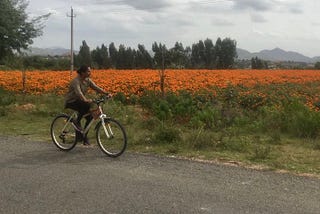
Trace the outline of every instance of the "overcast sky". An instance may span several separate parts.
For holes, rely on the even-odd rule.
[[[152,43],[156,41],[165,44],[169,48],[173,47],[175,42],[179,41],[185,46],[190,46],[200,40],[211,39],[215,42],[218,37],[223,38],[228,37],[237,41],[237,47],[245,49],[251,52],[255,52],[265,49],[281,48],[287,51],[296,51],[310,57],[320,56],[320,0],[314,0],[47,0],[29,0],[27,11],[30,17],[41,15],[49,12],[53,13],[46,22],[42,36],[34,40],[33,47],[59,47],[70,48],[70,18],[66,16],[70,14],[71,5],[76,16],[74,20],[74,47],[78,50],[84,39],[91,48],[114,42],[117,47],[121,44],[136,49],[138,44],[143,44],[147,49],[151,49]]]

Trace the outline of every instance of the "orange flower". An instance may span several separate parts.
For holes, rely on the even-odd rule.
[[[165,71],[165,90],[176,92],[180,90],[188,90],[194,92],[204,89],[209,90],[226,87],[229,85],[241,85],[252,88],[248,93],[261,93],[260,95],[265,97],[267,92],[254,91],[254,87],[258,85],[265,85],[287,83],[299,85],[303,85],[303,88],[309,87],[310,83],[320,81],[320,72],[317,70],[175,70],[169,69]],[[60,94],[64,94],[67,90],[70,79],[76,76],[75,71],[70,77],[70,71],[25,71],[25,80],[23,80],[23,71],[0,71],[0,87],[12,91],[19,92],[23,90],[27,93],[32,94],[53,93]],[[105,90],[113,93],[122,92],[128,96],[132,94],[139,95],[146,90],[160,90],[159,75],[158,70],[111,70],[93,70],[91,78],[100,86]],[[319,97],[320,88],[312,89],[314,91],[310,94],[303,90],[295,90],[288,88],[283,92],[294,96],[305,97],[309,106],[315,98]]]

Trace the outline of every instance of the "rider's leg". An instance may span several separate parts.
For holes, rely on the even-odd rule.
[[[71,103],[67,103],[65,107],[68,108],[70,108],[78,112],[78,116],[76,120],[76,126],[81,129],[81,120],[85,114],[89,112],[90,106],[90,104],[85,102],[81,100],[77,100]],[[78,131],[76,131],[76,141],[78,142],[84,140],[82,133]]]
[[[86,122],[84,128],[85,129],[89,124],[92,120],[93,118],[91,114],[85,117],[86,118]],[[89,145],[90,144],[87,136],[89,131],[86,133],[85,134],[83,140],[85,145]]]

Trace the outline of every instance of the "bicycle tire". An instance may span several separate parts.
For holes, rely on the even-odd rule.
[[[102,151],[107,155],[111,157],[117,157],[121,155],[125,150],[127,145],[127,136],[125,130],[121,124],[116,120],[111,118],[105,118],[104,121],[106,125],[106,129],[104,129],[104,128],[101,121],[97,124],[96,129],[96,139],[99,146]],[[106,131],[108,132],[106,135]],[[107,135],[108,133],[109,137]]]
[[[69,120],[70,116],[63,114],[55,117],[51,125],[50,130],[52,140],[55,145],[60,149],[64,151],[69,151],[74,148],[77,142],[76,141],[76,131],[72,125],[71,122],[67,123]],[[62,131],[63,127],[65,129]]]

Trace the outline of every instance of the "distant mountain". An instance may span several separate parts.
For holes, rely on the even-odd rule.
[[[273,61],[287,61],[302,62],[313,63],[319,61],[320,61],[320,56],[311,58],[303,55],[297,52],[290,51],[286,51],[279,48],[277,48],[270,50],[263,50],[259,52],[256,52],[252,53],[248,51],[243,49],[237,48],[238,58],[239,59],[250,59],[254,57],[257,57],[264,60]]]
[[[61,47],[44,48],[30,47],[29,49],[25,51],[26,54],[30,56],[65,56],[70,55],[70,49],[60,48]],[[78,51],[73,51],[76,53],[78,53]]]
[[[314,57],[312,58],[313,62],[320,62],[320,56],[316,56],[318,57]]]

